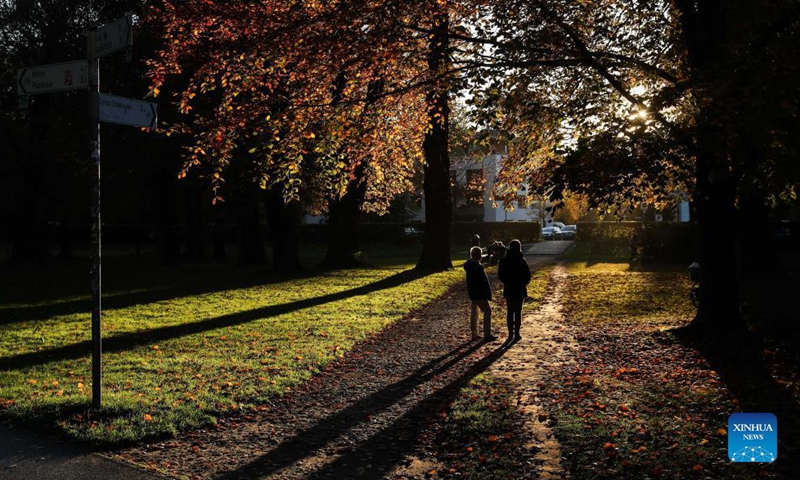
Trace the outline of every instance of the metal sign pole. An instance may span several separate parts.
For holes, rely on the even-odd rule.
[[[92,300],[92,405],[96,408],[101,408],[102,358],[101,315],[101,237],[100,152],[99,87],[99,60],[96,49],[96,28],[88,31],[87,40],[89,63],[89,109],[91,154],[92,168],[96,170],[96,176],[92,191],[91,215],[93,219],[92,234],[92,257],[91,278]]]

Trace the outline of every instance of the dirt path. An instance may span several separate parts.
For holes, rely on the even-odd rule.
[[[176,439],[137,447],[116,453],[115,457],[169,474],[196,479],[375,479],[396,477],[425,478],[425,473],[436,465],[428,429],[438,415],[473,377],[488,370],[506,379],[518,393],[519,407],[529,414],[536,464],[540,464],[547,478],[562,478],[558,446],[546,426],[546,415],[536,401],[544,363],[560,357],[571,342],[558,326],[565,270],[557,266],[543,308],[524,319],[522,342],[504,345],[505,322],[498,312],[494,330],[502,335],[500,341],[486,344],[469,340],[468,311],[463,288],[458,287],[431,306],[390,326],[373,338],[356,346],[345,358],[329,365],[324,372],[256,413],[222,420],[217,426],[185,434]],[[548,257],[538,257],[530,261],[535,268],[552,262]]]
[[[538,449],[533,462],[541,466],[540,479],[558,479],[569,478],[561,462],[562,457],[559,445],[548,426],[549,415],[540,402],[539,393],[542,389],[547,388],[546,371],[569,362],[572,353],[577,349],[575,339],[568,332],[564,325],[562,308],[567,276],[566,268],[562,265],[556,265],[552,272],[547,294],[540,308],[524,317],[521,330],[523,339],[506,352],[504,356],[492,365],[489,370],[496,377],[504,380],[507,386],[516,392],[517,407],[526,414],[527,420],[525,426],[531,435],[532,448]]]

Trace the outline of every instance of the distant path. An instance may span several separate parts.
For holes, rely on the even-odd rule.
[[[54,438],[45,438],[24,430],[0,424],[0,479],[8,480],[157,480],[162,477],[153,475],[144,471],[103,457]]]
[[[531,244],[526,244],[524,251],[525,255],[559,255],[565,252],[574,242],[570,240],[554,240],[550,241],[543,241]]]

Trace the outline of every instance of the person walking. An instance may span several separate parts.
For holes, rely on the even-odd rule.
[[[498,338],[491,333],[491,308],[489,303],[492,298],[492,293],[490,284],[484,268],[480,263],[482,256],[482,249],[478,246],[473,246],[470,250],[470,259],[463,266],[466,273],[466,278],[469,297],[471,301],[470,326],[473,340],[479,339],[478,326],[478,308],[483,312],[483,337],[485,341],[492,341]]]
[[[517,240],[511,240],[506,256],[499,261],[498,272],[498,278],[504,284],[503,295],[506,300],[507,312],[508,341],[518,341],[522,338],[520,334],[522,308],[524,300],[527,296],[527,285],[531,279],[531,273],[530,268],[521,251],[521,242]]]

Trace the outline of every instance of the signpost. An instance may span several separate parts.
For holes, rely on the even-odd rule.
[[[88,86],[88,64],[86,60],[59,63],[19,69],[17,73],[17,94],[21,96],[85,88]]]
[[[95,37],[94,49],[96,57],[103,57],[117,51],[132,45],[133,39],[132,16],[128,14],[114,21],[96,28]]]
[[[87,32],[87,46],[88,60],[60,63],[20,69],[17,73],[17,88],[20,108],[27,108],[29,95],[48,93],[89,87],[89,108],[91,144],[90,155],[92,167],[97,172],[92,191],[91,213],[93,218],[92,239],[91,293],[92,299],[91,325],[92,335],[92,405],[97,408],[101,407],[102,379],[101,295],[101,231],[100,172],[100,122],[106,122],[151,128],[155,128],[157,121],[157,109],[154,103],[99,93],[99,58],[122,49],[127,49],[126,57],[130,57],[130,47],[133,41],[133,17],[129,14],[114,21]]]
[[[118,124],[151,128],[155,128],[157,121],[157,105],[154,103],[100,93],[98,102],[99,104],[99,118],[101,122],[114,123]]]

